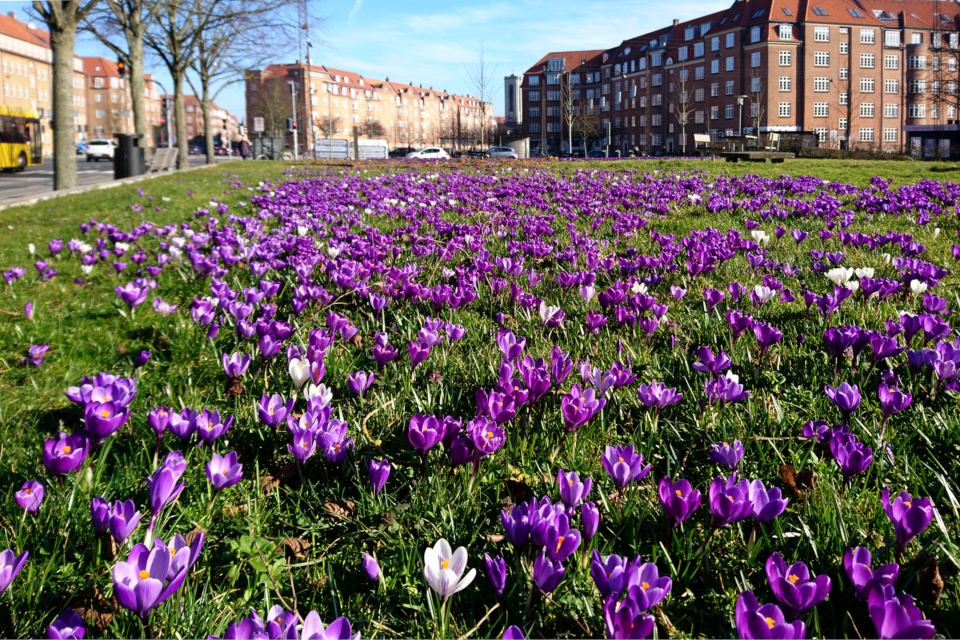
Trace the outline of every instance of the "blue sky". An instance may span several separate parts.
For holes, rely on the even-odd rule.
[[[420,84],[460,94],[476,94],[468,73],[476,64],[482,42],[487,63],[492,68],[495,114],[503,114],[502,77],[524,71],[550,50],[602,49],[614,46],[623,40],[669,24],[675,18],[683,21],[728,7],[730,0],[693,0],[682,2],[663,0],[642,0],[636,3],[619,0],[334,0],[321,2],[319,11],[327,20],[313,34],[312,62],[352,71],[371,77]],[[226,88],[216,102],[239,116],[245,116],[242,83]],[[84,38],[77,43],[79,55],[108,55],[103,46]],[[0,2],[0,10],[15,10],[22,17],[30,2]],[[168,79],[158,63],[148,64],[148,71],[154,71],[162,83]]]

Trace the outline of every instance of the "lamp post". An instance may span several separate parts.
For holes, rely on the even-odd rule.
[[[291,91],[292,107],[293,149],[294,161],[298,160],[298,148],[297,125],[297,117],[296,98],[297,94],[295,85],[293,81],[288,81]]]
[[[742,120],[742,116],[743,106],[745,99],[749,96],[745,95],[738,95],[736,97],[739,108],[739,138],[743,136]]]

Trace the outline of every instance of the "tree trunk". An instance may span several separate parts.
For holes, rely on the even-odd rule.
[[[209,79],[205,79],[201,76],[202,89],[201,111],[204,123],[205,148],[206,164],[214,164],[215,162],[213,127],[210,117],[211,105],[211,100],[209,96]],[[223,133],[221,133],[221,143],[223,143]]]
[[[145,107],[145,92],[143,39],[142,32],[137,31],[135,36],[133,32],[128,34],[129,58],[129,84],[131,96],[131,108],[133,117],[134,133],[146,136],[147,130]],[[147,146],[147,140],[145,136],[141,141],[141,146]]]
[[[173,78],[174,92],[174,114],[176,126],[176,133],[178,153],[177,160],[177,170],[189,168],[188,146],[183,87],[184,73],[182,70],[175,70],[172,74]]]
[[[65,15],[63,24],[57,25],[49,25],[51,45],[53,56],[53,120],[54,190],[68,189],[77,186],[77,173],[74,124],[73,83],[74,72],[73,68],[75,41],[77,24],[74,16]]]

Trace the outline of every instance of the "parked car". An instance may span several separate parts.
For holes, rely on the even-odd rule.
[[[192,155],[205,155],[206,151],[205,147],[200,145],[192,144],[188,146],[188,153]]]
[[[225,156],[230,155],[227,147],[219,145],[214,146],[214,154],[218,156]]]
[[[114,156],[114,152],[116,148],[116,142],[112,140],[102,139],[94,139],[89,142],[86,151],[86,158],[88,162],[93,161],[98,161],[101,159],[112,160]]]
[[[487,149],[484,155],[490,158],[495,158],[518,159],[518,155],[516,151],[510,147],[498,146],[494,146]]]
[[[406,158],[408,154],[418,151],[412,147],[401,147],[392,150],[387,154],[391,158]]]
[[[441,148],[435,147],[429,147],[409,153],[405,157],[408,159],[450,159],[449,154]]]
[[[87,150],[88,146],[87,142],[82,142],[77,144],[77,155],[84,155]]]

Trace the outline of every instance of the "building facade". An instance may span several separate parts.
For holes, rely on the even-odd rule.
[[[938,0],[743,0],[722,11],[634,37],[606,51],[552,52],[525,71],[520,91],[525,125],[534,149],[545,143],[548,152],[565,148],[575,114],[563,118],[564,113],[588,110],[596,121],[596,142],[603,143],[609,130],[610,148],[623,154],[633,149],[646,154],[692,152],[694,134],[708,134],[713,138],[781,132],[815,132],[821,147],[935,155],[957,155],[960,132],[957,119],[960,46],[960,3]]]
[[[492,130],[492,104],[482,105],[476,98],[454,94],[421,85],[369,78],[353,72],[322,66],[297,64],[270,65],[265,70],[249,70],[246,75],[246,93],[248,132],[251,136],[259,135],[253,128],[254,118],[264,118],[264,135],[283,135],[291,145],[293,136],[287,135],[286,120],[296,115],[298,126],[298,143],[308,150],[315,140],[326,138],[352,138],[355,132],[360,139],[385,139],[391,147],[407,146],[420,147],[435,145],[454,149],[472,146],[480,140],[479,131],[483,122]]]
[[[210,124],[217,145],[226,146],[238,141],[240,128],[238,118],[212,101],[210,111]],[[200,101],[194,94],[184,94],[184,100],[185,122],[188,144],[205,146],[205,125]],[[170,127],[172,135],[176,138],[176,120],[173,112],[174,96],[170,95],[158,94],[158,109],[161,115],[161,123],[154,128],[159,140],[166,141],[166,118],[170,117]],[[169,115],[164,105],[168,102],[170,106]]]

